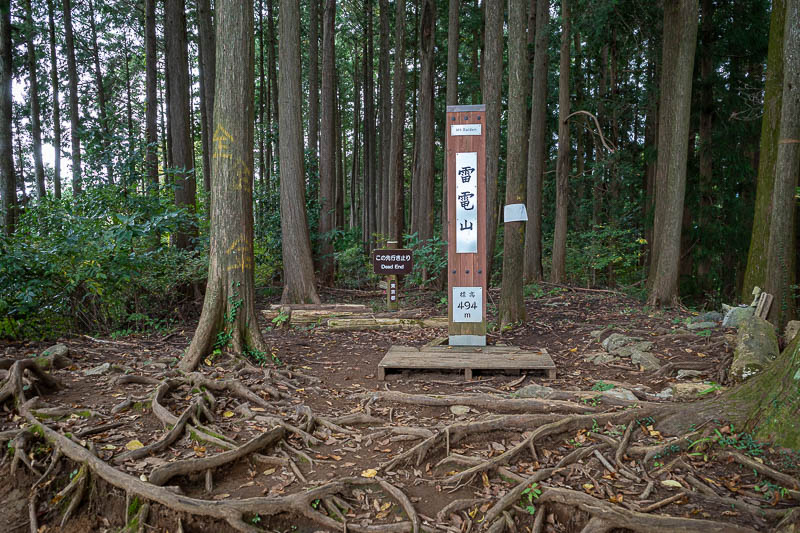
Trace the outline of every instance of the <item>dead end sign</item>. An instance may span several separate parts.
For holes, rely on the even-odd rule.
[[[413,267],[413,260],[412,251],[407,249],[377,249],[373,251],[372,260],[374,273],[381,275],[407,275],[412,273]]]

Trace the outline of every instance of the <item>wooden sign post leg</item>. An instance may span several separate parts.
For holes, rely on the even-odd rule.
[[[398,276],[394,274],[387,276],[386,280],[387,294],[387,310],[398,310],[398,305],[399,292],[398,287]],[[397,249],[398,241],[387,241],[386,249]]]

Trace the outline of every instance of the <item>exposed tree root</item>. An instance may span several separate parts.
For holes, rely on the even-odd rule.
[[[12,397],[16,405],[20,405],[26,401],[24,385],[24,377],[26,372],[32,375],[36,380],[33,386],[38,387],[39,384],[49,389],[56,389],[60,388],[60,383],[46,372],[37,364],[35,359],[23,359],[13,363],[10,368],[5,382],[0,390],[0,406]]]

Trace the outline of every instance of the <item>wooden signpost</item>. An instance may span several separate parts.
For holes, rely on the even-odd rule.
[[[449,344],[456,346],[486,346],[486,295],[487,291],[486,214],[485,131],[485,105],[480,105],[447,106],[446,148],[448,227]]]
[[[397,249],[397,241],[387,241],[387,249],[374,249],[372,258],[374,273],[386,275],[387,307],[390,311],[398,309],[398,299],[399,295],[398,276],[412,273],[412,251],[405,249]]]

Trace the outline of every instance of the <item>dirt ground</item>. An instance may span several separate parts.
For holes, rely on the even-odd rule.
[[[77,336],[60,339],[69,349],[70,366],[52,372],[63,387],[41,393],[46,406],[68,407],[68,412],[36,416],[133,480],[145,481],[169,463],[214,457],[224,449],[188,430],[163,450],[117,463],[119,455],[158,442],[168,431],[152,403],[157,384],[173,380],[159,403],[177,418],[203,395],[205,419],[189,422],[233,449],[279,426],[286,429],[281,439],[236,461],[171,477],[161,484],[180,495],[217,504],[241,499],[301,495],[340,480],[344,486],[311,501],[302,511],[242,512],[243,522],[250,530],[312,532],[342,530],[314,517],[327,517],[348,524],[348,531],[410,531],[414,512],[426,531],[595,531],[633,519],[631,529],[669,528],[668,516],[680,520],[673,530],[701,530],[698,520],[706,520],[710,531],[768,531],[785,523],[800,494],[790,482],[800,474],[800,454],[757,442],[718,419],[687,430],[689,437],[660,434],[657,418],[636,415],[634,407],[698,400],[725,389],[736,330],[715,327],[702,331],[686,330],[693,312],[653,310],[617,292],[545,286],[527,299],[527,321],[505,332],[490,331],[487,342],[547,352],[557,364],[557,378],[485,372],[466,382],[459,372],[398,372],[378,380],[378,364],[392,345],[423,346],[447,334],[446,329],[414,328],[390,331],[332,331],[324,325],[282,327],[261,318],[271,361],[263,367],[248,366],[223,351],[206,359],[198,370],[211,383],[242,383],[260,398],[260,404],[230,389],[219,390],[176,374],[174,367],[193,334],[193,323],[182,324],[171,332],[108,338]],[[243,531],[227,520],[172,510],[169,505],[153,504],[143,525],[133,520],[148,498],[134,489],[122,490],[93,472],[65,525],[60,523],[75,490],[65,490],[80,475],[80,464],[60,456],[51,466],[54,443],[35,434],[24,445],[30,468],[15,459],[11,440],[0,473],[12,482],[0,485],[0,531],[29,531],[29,489],[37,482],[35,512],[40,531],[59,532],[138,531]],[[605,352],[601,342],[615,332],[649,341],[662,370],[646,371],[626,358],[596,364],[588,359]],[[401,316],[422,318],[447,314],[435,293],[413,292],[402,301]],[[379,293],[338,291],[324,294],[327,302],[366,304],[385,317]],[[0,356],[17,362],[41,353],[50,343],[0,343]],[[0,414],[0,432],[12,433],[26,423],[18,409],[6,401]],[[690,397],[669,397],[662,391],[690,381],[702,383]],[[533,385],[551,387],[539,396],[519,396]],[[607,506],[626,513],[623,518],[608,518]],[[608,394],[609,390],[631,392],[633,399]],[[605,505],[600,516],[592,511],[594,501]],[[38,389],[33,381],[28,388],[28,398]],[[692,370],[689,376],[676,377],[678,370]],[[663,522],[646,522],[645,514]],[[771,471],[787,476],[777,480]]]

